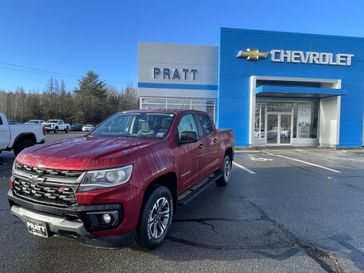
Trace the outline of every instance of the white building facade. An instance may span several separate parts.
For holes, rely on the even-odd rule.
[[[140,43],[138,50],[138,95],[140,99],[140,105],[142,109],[161,108],[186,109],[194,109],[208,112],[212,118],[216,119],[217,92],[218,84],[218,47],[210,46],[179,45],[156,43]]]

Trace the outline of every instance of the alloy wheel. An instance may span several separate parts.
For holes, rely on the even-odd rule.
[[[166,197],[162,197],[158,199],[157,200],[153,206],[152,210],[150,211],[148,219],[148,232],[153,239],[157,239],[161,237],[164,233],[169,223],[170,219],[170,205]]]
[[[225,181],[229,181],[230,174],[231,170],[231,163],[229,159],[228,159],[226,160],[225,160],[224,164],[224,168],[223,172]]]

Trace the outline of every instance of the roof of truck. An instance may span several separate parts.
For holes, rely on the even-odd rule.
[[[182,114],[186,112],[194,112],[205,113],[205,112],[197,110],[183,109],[164,108],[163,108],[159,108],[161,109],[141,109],[124,111],[121,113],[133,113],[137,112],[144,113],[142,112],[149,113],[169,113]]]

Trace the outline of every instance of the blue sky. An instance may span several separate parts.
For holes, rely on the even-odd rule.
[[[50,77],[64,80],[68,89],[72,90],[78,85],[78,79],[88,71],[93,70],[111,86],[121,89],[131,83],[135,86],[137,82],[137,42],[149,41],[190,44],[218,45],[220,27],[228,27],[339,35],[364,37],[364,1],[360,0],[339,1],[335,0],[308,0],[296,1],[292,0],[228,1],[200,0],[166,1],[93,0],[0,0],[0,90],[13,90],[22,85],[27,90],[43,90]]]

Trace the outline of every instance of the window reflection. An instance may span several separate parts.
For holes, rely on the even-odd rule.
[[[292,118],[290,122],[292,122],[293,132],[293,138],[317,138],[319,113],[319,100],[311,101],[305,101],[293,103],[289,102],[279,102],[271,101],[259,100],[256,102],[255,113],[255,123],[254,138],[259,139],[267,139],[265,124],[266,115],[270,113],[287,113],[292,114]]]

